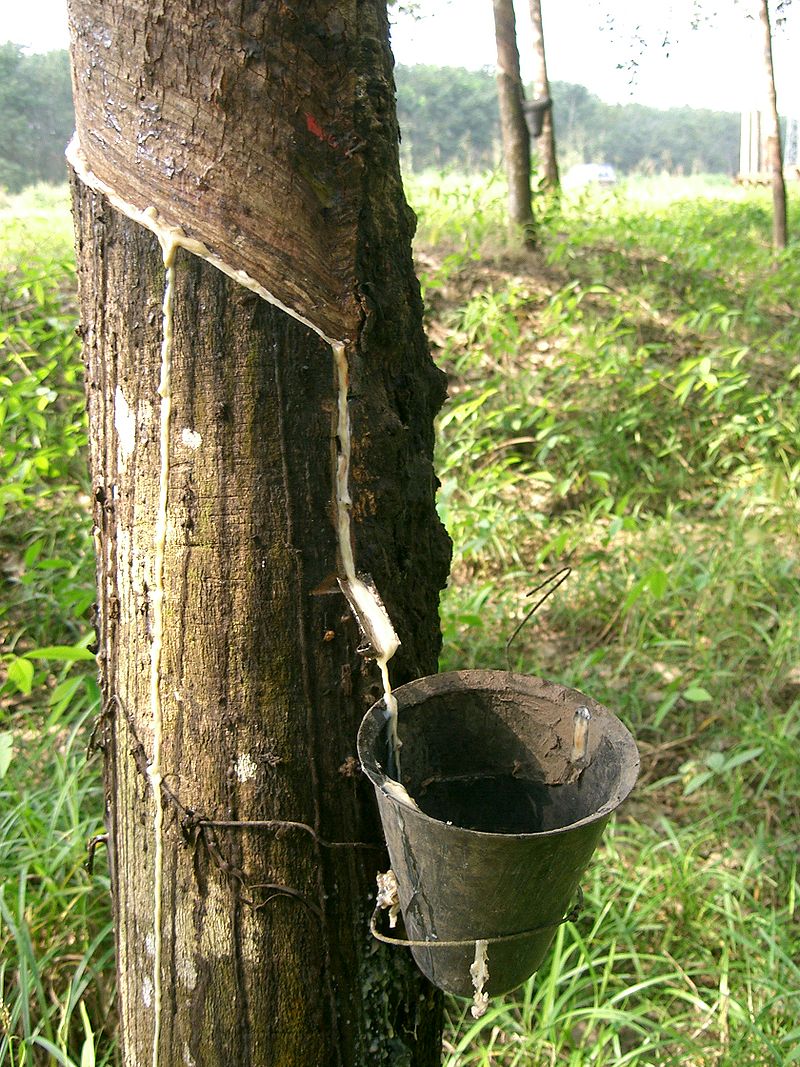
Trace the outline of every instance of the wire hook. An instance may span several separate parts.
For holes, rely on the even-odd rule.
[[[566,580],[573,569],[569,566],[564,566],[549,576],[527,593],[525,597],[530,597],[545,589],[543,594],[527,612],[508,639],[505,646],[506,670],[511,673],[510,649],[513,642],[523,628],[538,609]]]

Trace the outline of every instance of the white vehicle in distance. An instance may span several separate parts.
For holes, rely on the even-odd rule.
[[[598,185],[604,187],[610,187],[616,184],[617,178],[614,167],[609,164],[587,163],[572,166],[563,178],[562,184],[565,189],[573,189],[582,188],[589,185]]]

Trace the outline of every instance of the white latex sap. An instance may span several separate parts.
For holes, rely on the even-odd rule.
[[[162,314],[162,338],[159,392],[160,404],[160,462],[156,519],[154,531],[153,586],[150,593],[152,612],[150,656],[150,694],[153,736],[152,758],[148,768],[154,803],[154,871],[153,932],[154,936],[153,985],[154,1026],[153,1045],[153,1063],[157,1064],[160,1033],[162,990],[161,984],[163,869],[163,816],[161,756],[163,733],[163,713],[161,697],[161,669],[164,623],[164,570],[166,543],[170,452],[169,445],[172,400],[171,393],[171,363],[174,328],[175,241],[168,235],[159,235],[166,275]]]
[[[470,974],[474,990],[473,1003],[470,1009],[472,1016],[476,1019],[481,1018],[487,1010],[489,997],[484,988],[489,979],[488,958],[488,941],[480,939],[475,941],[475,957],[470,969]]]

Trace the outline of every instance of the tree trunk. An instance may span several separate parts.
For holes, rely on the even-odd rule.
[[[552,104],[544,112],[541,133],[537,139],[537,147],[543,187],[550,190],[558,190],[560,183],[557,161]],[[534,99],[544,99],[550,97],[541,9],[541,0],[530,0],[530,11],[533,33],[534,79]]]
[[[785,248],[787,243],[787,213],[786,192],[783,169],[779,117],[773,65],[771,28],[768,5],[768,0],[759,0],[759,17],[762,29],[764,74],[767,104],[764,119],[766,130],[766,165],[771,175],[773,196],[773,243],[775,248]]]
[[[308,0],[302,20],[283,5],[244,5],[241,12],[203,0],[164,17],[160,4],[70,0],[78,142],[71,155],[98,556],[98,657],[106,700],[101,735],[106,757],[106,801],[115,913],[122,1059],[126,1067],[353,1067],[440,1063],[441,999],[402,951],[378,947],[367,932],[376,872],[387,867],[373,796],[354,758],[357,723],[381,691],[376,665],[357,654],[359,634],[335,579],[343,574],[341,516],[350,517],[356,565],[373,576],[403,645],[392,663],[395,684],[435,671],[440,641],[436,602],[447,575],[449,544],[434,512],[433,420],[445,388],[428,355],[410,249],[413,220],[400,184],[388,31],[383,0]],[[341,500],[343,409],[350,413],[350,506]],[[344,342],[347,375],[330,342]]]
[[[534,223],[532,211],[530,171],[531,167],[530,138],[523,107],[523,94],[513,0],[493,0],[497,53],[497,81],[503,151],[509,191],[509,215],[512,231],[517,236],[521,233],[523,242],[527,248],[535,245]]]

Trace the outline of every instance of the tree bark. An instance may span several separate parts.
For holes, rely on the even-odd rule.
[[[766,129],[766,164],[771,175],[773,198],[773,246],[779,249],[786,247],[788,237],[787,230],[787,211],[786,192],[783,169],[779,117],[775,84],[772,50],[772,39],[768,4],[768,0],[759,0],[759,18],[762,30],[763,50],[763,64],[767,105],[764,118]]]
[[[530,171],[531,167],[530,138],[523,107],[523,93],[513,0],[493,0],[497,53],[497,80],[503,152],[509,192],[509,215],[512,231],[517,237],[521,234],[524,245],[532,248],[535,244],[534,221],[532,212]]]
[[[560,182],[556,154],[556,148],[552,104],[544,113],[541,133],[537,139],[537,147],[543,187],[550,190],[558,190]],[[550,98],[550,93],[546,62],[546,57],[541,9],[541,0],[530,0],[530,11],[533,33],[534,79],[534,99]]]
[[[356,652],[360,637],[336,582],[337,381],[329,338],[349,342],[352,525],[356,564],[373,577],[403,643],[392,664],[395,684],[435,671],[440,642],[436,603],[449,566],[449,542],[435,515],[432,420],[445,390],[427,350],[410,252],[413,218],[402,193],[385,4],[378,0],[310,0],[301,19],[284,5],[245,5],[241,13],[205,0],[166,18],[156,4],[71,0],[78,136],[88,168],[139,211],[154,205],[163,221],[180,226],[219,261],[176,252],[171,383],[162,382],[165,268],[155,236],[76,175],[72,175],[98,555],[98,656],[106,701],[101,734],[106,757],[106,801],[116,925],[121,1048],[125,1067],[324,1067],[407,1064],[428,1067],[440,1063],[441,999],[403,952],[376,946],[367,931],[376,871],[387,867],[371,788],[358,771],[354,739],[363,712],[381,693],[377,669]],[[151,683],[159,578],[156,546],[160,490],[166,490],[161,659],[156,681],[162,712],[160,785],[151,778],[157,729]],[[286,306],[272,305],[212,265],[224,261]],[[161,883],[157,884],[157,839],[163,848]],[[154,825],[159,795],[164,826]]]

